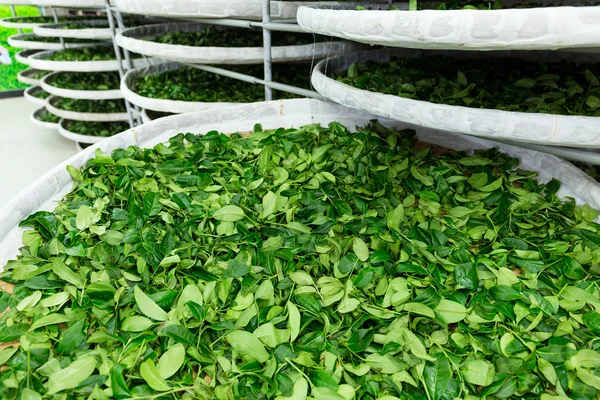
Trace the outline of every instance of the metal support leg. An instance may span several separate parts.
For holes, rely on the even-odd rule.
[[[129,70],[133,69],[133,65],[130,52],[124,48],[122,49],[125,59],[125,69],[129,71]],[[114,15],[117,22],[118,28],[121,31],[126,28],[123,19],[122,14],[119,10],[114,10]],[[143,123],[140,116],[141,112],[140,107],[134,104],[133,103],[133,107],[135,111],[135,118],[138,125]],[[114,37],[113,40],[114,42]]]
[[[263,36],[264,58],[264,79],[267,83],[272,81],[272,39],[271,30],[263,27]],[[263,0],[263,23],[271,23],[271,17],[270,0]],[[265,86],[265,101],[272,101],[272,90],[269,86]]]
[[[16,18],[18,16],[16,10],[15,6],[14,5],[10,5],[10,9],[12,14],[12,16]],[[21,34],[23,33],[21,28],[18,28],[18,33]]]
[[[118,67],[120,78],[122,79],[125,73],[123,66],[123,63],[121,55],[121,50],[116,41],[116,29],[114,16],[109,2],[107,1],[106,9],[109,25],[111,32],[115,55],[118,63]],[[132,112],[130,102],[125,100],[126,109],[128,116],[128,121],[131,129],[135,126]]]
[[[53,6],[51,9],[55,25],[59,23],[59,19],[55,8]],[[66,48],[65,44],[64,39],[63,37],[59,37],[59,40],[61,44],[62,49],[64,49]]]

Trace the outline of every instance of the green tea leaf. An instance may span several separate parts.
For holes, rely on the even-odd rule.
[[[140,375],[152,389],[161,392],[170,390],[171,388],[164,380],[157,369],[152,360],[149,359],[140,364]]]
[[[352,246],[354,253],[359,260],[364,262],[368,260],[369,256],[369,250],[367,246],[364,241],[360,238],[356,236],[353,240],[353,244]]]
[[[86,356],[76,360],[66,367],[50,375],[48,379],[48,394],[54,394],[66,390],[75,388],[82,382],[91,376],[96,367],[96,361],[94,357],[90,356]]]
[[[159,321],[165,321],[167,318],[167,313],[161,308],[137,286],[135,286],[134,291],[135,300],[137,305],[143,314],[152,319]]]
[[[240,356],[247,356],[264,364],[270,357],[264,346],[258,338],[251,333],[245,331],[235,330],[226,335],[226,339]]]
[[[157,371],[162,379],[167,379],[177,373],[183,364],[185,360],[185,349],[183,345],[178,343],[168,349],[160,358],[156,366]]]
[[[434,356],[436,360],[435,362],[427,361],[423,372],[423,376],[425,383],[427,392],[429,393],[429,398],[436,400],[441,399],[445,392],[449,384],[452,374],[449,362],[445,355],[439,353]]]
[[[218,210],[213,214],[213,218],[219,221],[229,222],[233,222],[241,220],[245,217],[245,213],[241,208],[234,205],[228,205]]]

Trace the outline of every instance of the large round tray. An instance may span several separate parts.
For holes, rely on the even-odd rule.
[[[64,48],[77,48],[90,47],[90,46],[99,44],[101,43],[88,42],[90,43],[70,43],[66,41],[63,46],[60,42],[52,43],[40,41],[28,40],[24,40],[24,38],[36,36],[30,33],[28,34],[22,34],[14,35],[8,38],[7,42],[11,47],[27,49],[48,50],[61,50]]]
[[[56,96],[78,99],[96,100],[115,99],[123,98],[121,91],[117,89],[113,90],[80,90],[66,89],[53,86],[51,82],[52,78],[59,74],[66,73],[61,71],[62,72],[56,72],[46,75],[41,81],[41,87],[46,91]]]
[[[48,172],[0,209],[0,266],[17,255],[19,248],[23,246],[21,237],[24,228],[18,227],[19,222],[34,212],[41,210],[54,210],[56,202],[72,189],[73,181],[66,169],[67,164],[79,168],[95,155],[96,148],[106,152],[133,145],[152,147],[181,132],[201,134],[214,130],[226,133],[252,131],[255,124],[260,123],[265,130],[283,127],[295,127],[316,123],[327,124],[335,120],[352,129],[357,126],[363,126],[373,119],[373,115],[354,111],[337,105],[324,103],[316,100],[297,99],[260,103],[256,103],[217,110],[209,110],[163,118],[102,140],[94,146],[89,147]],[[418,136],[420,140],[452,149],[470,152],[474,149],[484,149],[495,147],[521,160],[521,168],[538,171],[540,182],[546,182],[555,177],[563,183],[558,195],[563,197],[568,196],[575,198],[578,204],[587,203],[593,208],[600,209],[600,187],[598,183],[571,164],[557,157],[530,150],[472,137],[457,135],[426,129],[418,129]],[[408,124],[382,119],[382,125],[406,128]]]
[[[120,68],[117,60],[91,61],[84,61],[80,62],[70,61],[58,61],[46,60],[56,51],[43,51],[33,54],[25,59],[24,58],[24,63],[29,65],[33,68],[52,71],[86,72],[93,72],[116,71]],[[140,58],[131,60],[134,67],[140,67],[162,62],[158,60]],[[125,65],[125,61],[123,59],[123,65]]]
[[[353,63],[370,61],[387,61],[394,57],[411,58],[431,54],[419,50],[381,49],[335,57],[318,63],[313,72],[311,81],[316,90],[324,96],[340,104],[381,116],[423,127],[476,136],[531,143],[560,146],[600,148],[600,118],[583,116],[569,116],[548,114],[504,111],[492,109],[483,109],[432,103],[358,89],[337,81],[325,75],[347,69]],[[536,52],[521,56],[537,59],[558,60],[566,54],[551,52]],[[488,56],[492,53],[481,53],[462,52],[451,54],[456,57],[481,57]],[[574,60],[594,59],[595,56],[569,53],[568,57]],[[519,57],[519,53],[501,53],[508,57]],[[441,51],[434,54],[449,54]]]
[[[72,120],[92,122],[104,122],[123,121],[128,120],[128,115],[126,112],[120,113],[100,113],[80,112],[63,110],[55,107],[52,103],[57,98],[54,96],[50,96],[47,101],[46,106],[47,110],[53,114],[62,118]]]
[[[75,9],[79,8],[84,9],[90,8],[99,9],[105,9],[106,5],[105,0],[0,0],[0,4],[11,5],[29,5],[41,7],[62,7]]]
[[[46,106],[47,100],[48,99],[41,99],[34,96],[34,93],[44,90],[41,87],[37,86],[31,86],[24,91],[24,97],[29,101],[35,104],[42,106]]]
[[[28,50],[22,50],[16,53],[15,56],[16,61],[23,64],[29,65],[30,59],[29,61],[29,57],[33,56],[35,54],[42,52],[41,50],[34,50],[30,49]],[[37,68],[40,69],[44,69],[42,68]]]
[[[161,112],[180,113],[184,113],[198,111],[208,109],[226,107],[241,103],[216,102],[212,103],[149,98],[137,94],[134,90],[135,81],[140,77],[174,70],[184,67],[180,64],[174,63],[164,63],[159,65],[155,65],[148,67],[139,68],[128,71],[121,81],[121,91],[126,100],[143,108]]]
[[[169,23],[130,28],[118,33],[116,37],[117,43],[122,47],[136,53],[177,62],[211,64],[258,64],[264,62],[264,47],[210,47],[206,46],[198,47],[158,43],[146,40],[163,34],[176,31],[191,32],[207,29],[207,25],[191,23]],[[277,62],[321,59],[331,55],[346,53],[360,49],[365,46],[356,43],[339,41],[333,41],[294,46],[273,46],[272,51],[272,61]],[[244,34],[244,30],[240,30],[240,35]],[[230,29],[218,27],[217,29]]]
[[[12,17],[0,19],[0,26],[7,28],[32,29],[43,25],[54,24],[54,21],[50,22],[31,22],[27,23],[19,22],[14,21],[22,17]],[[77,16],[60,16],[59,19],[67,19],[71,22],[76,21],[82,21],[86,20],[85,17]],[[32,18],[38,18],[41,20],[46,17],[29,17]]]
[[[112,35],[107,21],[99,20],[82,20],[77,22],[86,24],[94,27],[95,28],[75,29],[64,29],[63,27],[70,23],[48,24],[34,27],[34,33],[39,36],[52,37],[74,38],[83,39],[111,39]]]
[[[21,17],[11,17],[7,18],[0,19],[0,26],[11,29],[15,28],[20,29],[32,29],[37,26],[44,24],[49,22],[27,22],[29,23],[21,22],[13,22]],[[39,18],[42,19],[42,17]]]
[[[30,121],[36,125],[37,125],[44,128],[51,129],[58,129],[59,124],[57,123],[45,122],[38,119],[39,115],[40,114],[45,111],[47,111],[45,107],[42,108],[37,110],[32,113],[30,117]]]
[[[262,0],[142,0],[113,0],[112,4],[124,12],[136,14],[164,17],[201,18],[234,18],[254,20],[262,20]],[[295,19],[298,7],[311,5],[316,7],[342,9],[354,9],[358,6],[366,6],[372,8],[383,6],[387,7],[387,1],[382,1],[358,2],[346,2],[324,1],[317,2],[295,1],[271,1],[271,17],[278,19]]]
[[[18,81],[30,85],[39,86],[41,85],[41,81],[42,80],[33,78],[33,76],[37,75],[40,71],[36,69],[29,68],[29,69],[24,70],[19,72],[17,76]]]
[[[410,11],[362,11],[352,10],[334,11],[303,7],[298,12],[298,22],[302,28],[310,32],[352,40],[364,43],[407,48],[458,50],[539,50],[567,48],[571,49],[596,48],[600,47],[600,7],[548,7],[524,9],[484,10],[432,10]]]
[[[88,144],[92,144],[97,143],[103,140],[108,139],[106,137],[82,135],[77,133],[72,132],[67,129],[67,125],[69,120],[64,118],[59,121],[58,127],[58,131],[60,135],[67,139],[74,141],[78,143]]]

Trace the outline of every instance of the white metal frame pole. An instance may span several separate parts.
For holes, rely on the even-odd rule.
[[[124,69],[128,71],[133,69],[133,65],[130,52],[125,48],[122,49],[125,60],[125,65]],[[142,124],[141,113],[139,106],[134,103],[132,108],[130,103],[129,111],[134,114],[137,125]],[[114,10],[114,16],[116,20],[119,31],[123,31],[126,28],[124,22],[122,13],[118,10]],[[116,44],[116,41],[113,37],[113,40]]]
[[[9,6],[13,17],[18,17],[15,6],[13,5],[11,5]],[[23,33],[21,28],[18,28],[18,33],[21,34]]]
[[[264,81],[271,82],[273,78],[272,73],[272,39],[271,30],[263,26],[263,36],[264,58]],[[266,24],[271,23],[271,17],[270,0],[263,0],[263,23]],[[272,101],[272,90],[269,86],[265,86],[265,101]]]
[[[59,19],[55,8],[51,6],[51,10],[55,25],[59,23]],[[66,49],[65,42],[63,37],[59,37],[59,40],[61,44],[63,50]]]
[[[116,58],[117,59],[118,67],[119,74],[122,80],[124,74],[123,61],[121,55],[120,47],[118,45],[116,41],[116,29],[113,12],[110,5],[109,0],[106,0],[106,11],[110,29],[111,29],[112,41]],[[130,127],[131,129],[135,126],[133,118],[130,102],[124,99]]]

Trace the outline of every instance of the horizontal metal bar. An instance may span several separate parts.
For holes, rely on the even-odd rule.
[[[217,19],[195,18],[173,17],[168,18],[180,21],[199,23],[211,25],[226,26],[232,27],[247,28],[252,28],[251,21],[246,20],[230,19]]]
[[[567,159],[595,165],[600,165],[600,153],[597,153],[585,150],[565,147],[541,145],[536,144],[519,142],[507,140],[494,139],[492,140],[499,142],[515,146],[529,149],[561,157]]]
[[[324,101],[327,100],[326,98],[317,92],[289,85],[279,83],[275,82],[267,82],[263,80],[258,79],[256,83],[269,87],[273,89],[291,93],[306,97],[308,97]]]
[[[289,85],[273,82],[266,82],[265,80],[254,77],[250,75],[240,73],[217,67],[195,64],[187,64],[192,67],[212,73],[228,77],[249,83],[263,85],[270,88],[296,94],[301,96],[313,98],[321,100],[325,100],[325,98],[317,92]]]
[[[310,33],[303,30],[295,21],[283,22],[268,22],[266,23],[262,22],[232,19],[210,19],[200,18],[196,19],[192,18],[172,18],[182,21],[200,23],[209,25],[224,26],[243,28],[257,28],[261,29],[264,28],[276,31],[280,31],[300,33]]]
[[[268,23],[251,23],[251,26],[256,27],[265,28],[274,31],[293,32],[297,33],[301,33],[312,34],[311,32],[307,32],[302,29],[299,25],[290,23],[283,23],[272,22]]]
[[[220,75],[228,77],[242,81],[255,84],[257,83],[256,81],[258,78],[245,74],[235,72],[225,69],[206,65],[192,64],[188,64],[192,67],[209,72]]]

